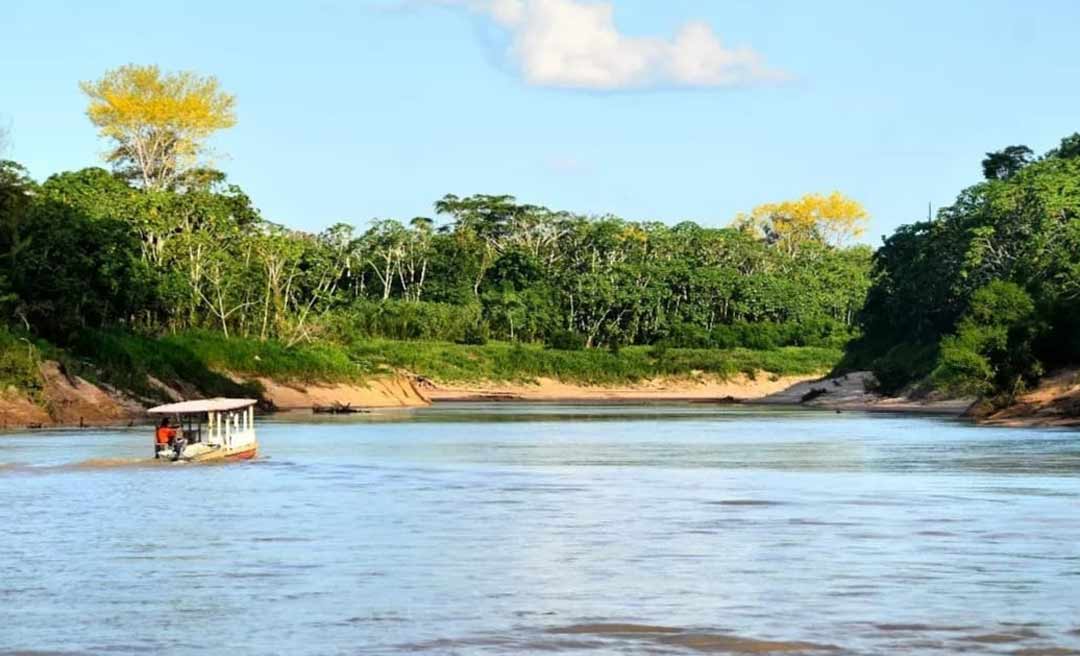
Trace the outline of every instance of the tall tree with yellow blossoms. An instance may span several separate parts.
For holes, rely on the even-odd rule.
[[[870,218],[869,214],[860,203],[835,191],[828,195],[813,193],[805,195],[799,199],[759,205],[748,214],[740,214],[735,221],[736,227],[754,233],[790,253],[797,251],[802,244],[814,241],[839,247],[863,234]]]
[[[158,190],[171,187],[184,172],[198,165],[200,156],[206,153],[206,141],[212,134],[235,125],[235,97],[222,91],[216,78],[187,71],[163,72],[156,66],[127,65],[107,72],[100,80],[80,83],[81,90],[91,99],[86,113],[93,124],[99,128],[99,135],[113,142],[113,148],[105,157],[118,171],[141,183],[144,189]]]

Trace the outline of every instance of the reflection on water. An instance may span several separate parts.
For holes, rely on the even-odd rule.
[[[0,651],[328,654],[919,653],[1069,654],[1080,650],[1080,442],[1075,431],[981,429],[930,419],[701,406],[452,406],[341,418],[286,417],[260,426],[264,457],[249,464],[210,466],[148,462],[150,436],[142,430],[0,434]]]

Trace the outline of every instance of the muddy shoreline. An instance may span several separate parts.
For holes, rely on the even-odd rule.
[[[951,417],[983,425],[1006,427],[1080,427],[1080,380],[1073,371],[1050,376],[1040,388],[1021,398],[1015,406],[990,414],[977,412],[971,399],[920,399],[883,397],[868,391],[870,373],[858,372],[836,377],[754,375],[723,379],[701,375],[690,378],[649,380],[630,385],[587,386],[543,378],[531,383],[444,384],[405,374],[382,376],[357,384],[310,384],[257,379],[264,391],[263,399],[274,412],[304,412],[318,406],[341,404],[364,409],[411,408],[440,403],[494,403],[505,402],[592,405],[631,405],[679,403],[813,409],[838,412],[858,412]],[[82,379],[69,377],[48,364],[45,404],[12,394],[0,397],[0,431],[52,428],[129,426],[146,424],[145,405],[115,390],[98,387]]]

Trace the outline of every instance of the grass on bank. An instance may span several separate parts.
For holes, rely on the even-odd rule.
[[[616,353],[598,349],[571,351],[547,349],[541,346],[492,342],[478,347],[435,342],[410,342],[371,340],[354,343],[348,347],[351,357],[367,369],[382,367],[398,368],[442,382],[529,382],[541,377],[557,379],[566,382],[593,385],[631,383],[651,378],[689,376],[696,371],[728,379],[743,372],[751,376],[762,371],[778,375],[811,374],[828,371],[839,361],[842,351],[827,348],[791,347],[758,351],[739,348],[726,350],[661,348],[644,346],[624,347]]]
[[[491,342],[480,346],[426,341],[358,340],[345,344],[324,342],[287,347],[282,341],[224,337],[217,333],[196,331],[154,338],[120,331],[92,332],[85,332],[70,349],[62,350],[40,343],[38,360],[30,359],[31,347],[10,333],[0,334],[0,384],[29,392],[41,384],[36,365],[40,359],[58,359],[70,372],[152,399],[163,398],[163,392],[148,382],[149,375],[169,385],[210,396],[251,396],[260,393],[258,384],[236,382],[228,373],[295,383],[361,381],[373,375],[403,370],[445,383],[494,382],[530,382],[542,377],[586,385],[623,384],[659,377],[688,377],[696,371],[726,379],[740,374],[802,375],[826,372],[840,360],[841,350],[815,347],[788,347],[769,350],[731,349],[693,349],[634,346],[614,352],[600,349],[565,351],[532,345]]]
[[[371,372],[361,370],[340,347],[325,343],[289,347],[276,340],[262,341],[250,338],[227,338],[217,333],[195,331],[159,337],[152,337],[117,331],[84,333],[73,350],[81,365],[78,373],[148,397],[161,398],[162,392],[147,381],[150,375],[168,385],[179,388],[192,387],[206,396],[258,396],[261,388],[257,383],[237,382],[228,373],[302,383],[356,380]]]

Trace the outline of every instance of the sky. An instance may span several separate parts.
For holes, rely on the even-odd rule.
[[[902,224],[923,219],[978,179],[985,152],[1018,143],[1043,152],[1080,128],[1080,59],[1075,53],[1080,4],[1071,0],[866,1],[738,0],[334,0],[295,2],[3,0],[0,4],[0,123],[11,135],[6,157],[26,164],[34,177],[100,164],[105,147],[88,120],[78,83],[130,62],[213,75],[237,98],[238,125],[214,138],[215,164],[251,195],[267,220],[314,232],[341,220],[361,226],[373,219],[431,216],[434,201],[446,194],[505,193],[556,209],[675,223],[686,219],[717,227],[760,204],[836,189],[862,202],[874,217],[865,240],[873,244]]]

